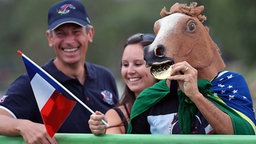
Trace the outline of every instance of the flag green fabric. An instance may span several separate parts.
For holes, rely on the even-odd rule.
[[[232,121],[234,132],[234,134],[244,134],[242,135],[249,134],[255,134],[255,133],[254,129],[250,123],[246,120],[236,111],[227,105],[223,102],[219,100],[218,96],[215,96],[213,91],[211,88],[211,82],[207,80],[199,80],[198,83],[198,87],[200,92],[210,101],[217,106],[221,110],[229,115]],[[170,90],[168,86],[167,87],[166,82],[167,81],[163,80],[157,83],[151,87],[146,89],[143,91],[141,93],[137,98],[132,108],[132,110],[130,118],[130,124],[129,124],[127,133],[131,133],[132,131],[132,122],[134,118],[144,112],[150,108],[168,94]],[[181,129],[181,133],[187,134],[190,133],[191,129],[191,124],[194,118],[195,113],[198,111],[196,107],[182,91],[178,91],[179,103],[178,113],[180,129]]]

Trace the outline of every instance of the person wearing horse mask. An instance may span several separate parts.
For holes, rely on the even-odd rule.
[[[246,81],[240,73],[225,71],[225,64],[219,53],[219,49],[209,35],[209,29],[202,24],[207,18],[200,13],[204,10],[204,6],[197,6],[197,3],[193,3],[189,6],[183,4],[175,3],[168,12],[164,8],[160,15],[165,16],[156,22],[154,26],[156,37],[153,43],[144,49],[144,57],[148,66],[150,66],[152,75],[161,80],[151,87],[142,91],[135,101],[131,111],[130,124],[128,128],[128,133],[145,134],[228,134],[255,135],[256,131],[255,124],[256,123],[252,100]]]

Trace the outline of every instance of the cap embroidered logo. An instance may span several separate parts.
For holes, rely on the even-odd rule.
[[[57,13],[63,15],[61,14],[66,14],[70,12],[70,9],[76,9],[76,7],[75,7],[71,4],[66,4],[62,6],[61,6],[60,10],[57,10]],[[68,8],[69,8],[69,9],[68,10]]]

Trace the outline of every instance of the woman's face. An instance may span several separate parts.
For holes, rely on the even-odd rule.
[[[144,61],[143,46],[139,44],[130,44],[126,46],[123,53],[121,65],[121,74],[126,84],[130,89],[130,90],[134,92],[136,96],[143,90],[153,85],[156,81],[153,77],[150,72],[150,68],[146,68],[146,62]]]

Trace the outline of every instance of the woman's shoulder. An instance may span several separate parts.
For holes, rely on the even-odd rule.
[[[107,119],[116,119],[117,120],[118,118],[118,121],[122,121],[123,116],[125,116],[126,118],[127,113],[126,115],[125,109],[123,105],[109,109],[106,113],[105,116]]]
[[[105,117],[109,125],[108,130],[107,128],[107,133],[125,133],[126,129],[126,123],[123,122],[128,120],[126,120],[126,116],[124,114],[125,109],[121,107],[125,107],[123,106],[119,106],[108,110],[105,114]]]
[[[112,108],[108,110],[105,114],[105,116],[107,119],[111,118],[116,119],[114,118],[119,117],[117,111],[115,109],[117,108]]]

